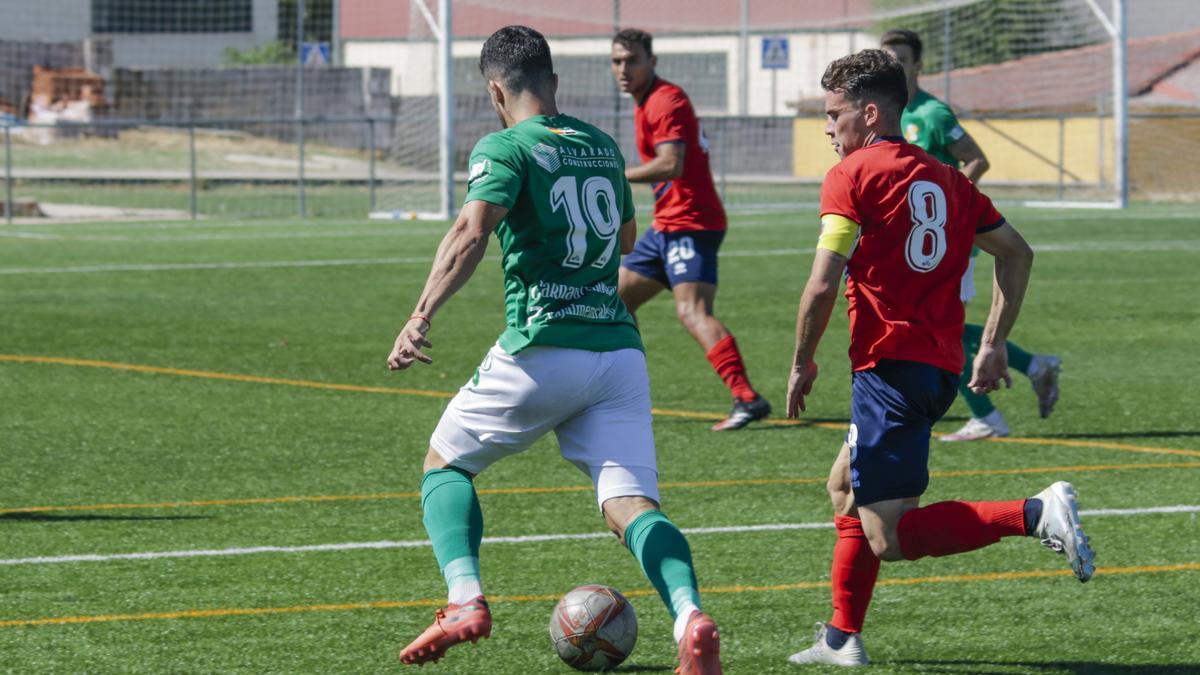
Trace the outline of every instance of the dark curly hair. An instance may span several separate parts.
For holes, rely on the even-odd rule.
[[[831,92],[839,92],[861,106],[866,102],[874,102],[887,108],[898,118],[908,101],[907,80],[902,66],[890,53],[878,49],[869,49],[838,59],[829,64],[821,80],[822,89]]]
[[[881,47],[901,45],[908,45],[912,51],[914,61],[920,62],[922,58],[923,48],[923,44],[919,36],[916,32],[905,29],[892,29],[883,34],[881,38]]]
[[[553,66],[549,47],[543,35],[534,29],[519,24],[499,29],[489,37],[482,47],[479,64],[481,74],[487,79],[500,81],[514,95],[527,91],[546,93],[553,79]]]
[[[652,35],[642,30],[632,28],[622,30],[614,35],[612,42],[618,44],[633,52],[633,45],[640,45],[648,57],[653,55],[653,50],[652,46],[653,40]]]

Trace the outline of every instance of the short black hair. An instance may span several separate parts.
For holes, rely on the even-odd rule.
[[[902,66],[894,56],[881,49],[868,49],[838,59],[829,64],[821,80],[822,89],[831,92],[839,92],[861,106],[865,101],[872,101],[889,106],[898,119],[908,100],[908,90],[906,77]]]
[[[652,35],[642,30],[633,28],[629,28],[620,31],[614,35],[612,43],[621,45],[632,52],[634,45],[639,45],[644,49],[645,53],[648,57],[653,55],[652,43],[653,39]]]
[[[553,80],[553,66],[549,46],[542,34],[528,26],[512,25],[496,31],[487,40],[482,47],[479,64],[480,71],[485,79],[501,81],[513,95],[528,91],[545,93]]]
[[[893,29],[885,32],[881,39],[881,47],[900,45],[906,45],[910,47],[913,53],[913,59],[918,62],[922,60],[923,44],[918,34],[912,30],[902,29]]]

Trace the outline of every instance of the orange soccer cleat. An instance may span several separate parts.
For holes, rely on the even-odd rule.
[[[450,647],[469,641],[475,643],[481,638],[490,637],[492,622],[489,606],[483,596],[479,596],[468,602],[460,605],[450,604],[445,608],[437,610],[434,623],[399,653],[399,659],[404,664],[420,664],[436,661],[441,658]]]
[[[719,657],[719,636],[716,624],[712,618],[700,611],[695,611],[688,621],[683,638],[679,644],[679,665],[675,672],[681,675],[722,675],[722,670]]]

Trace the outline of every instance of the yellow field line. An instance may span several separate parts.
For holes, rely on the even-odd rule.
[[[1157,454],[1166,454],[1195,457],[1200,457],[1200,451],[1185,449],[1176,449],[1140,446],[1135,445],[1094,441],[1086,441],[1063,439],[1050,439],[1030,437],[992,437],[985,440],[1001,443],[1056,445],[1066,447],[1109,449],[1140,453]]]
[[[95,360],[12,354],[0,354],[0,362],[49,364],[100,368],[138,372],[252,383],[268,384],[351,392],[393,394],[446,399],[454,397],[455,392],[342,384],[186,369],[171,368]],[[993,442],[1120,450],[1130,452],[1200,457],[1199,450],[1151,447],[1126,444],[1092,441],[1026,437],[1022,438],[990,438],[985,440]],[[659,416],[717,421],[725,418],[722,414],[693,411],[653,408],[652,413]],[[798,426],[842,430],[846,428],[846,423],[820,422],[784,419],[769,419],[764,423],[776,426]]]
[[[140,503],[120,503],[0,508],[0,514],[13,513],[30,513],[54,511],[80,511],[187,508],[192,507],[331,502],[342,501],[364,501],[420,498],[420,492],[395,492],[352,495],[291,496]],[[1172,462],[1168,463],[1117,464],[1029,467],[1006,469],[974,469],[930,472],[931,478],[950,478],[980,476],[1018,475],[1160,469],[1200,468],[1200,462]],[[766,479],[742,479],[666,482],[659,485],[660,489],[673,489],[778,485],[799,485],[824,483],[828,478],[822,476]],[[555,494],[593,491],[591,485],[567,486],[485,488],[476,490],[482,495]]]
[[[325,612],[422,607],[438,607],[445,603],[443,599],[419,599],[404,601],[384,601],[261,608],[195,609],[170,612],[55,617],[19,620],[0,620],[0,628],[111,622],[248,616],[292,613]],[[1050,577],[1071,576],[1071,570],[1057,569],[902,578],[885,578],[878,581],[876,586],[914,586],[945,583],[975,583],[1034,579]],[[735,594],[821,589],[830,587],[829,581],[805,581],[796,583],[772,585],[740,585],[703,588],[704,594]],[[1097,568],[1097,576],[1101,576],[1200,571],[1200,562],[1174,564]],[[491,604],[502,603],[553,602],[560,598],[556,595],[501,595],[489,597]],[[654,589],[636,589],[623,594],[635,597],[656,595]]]
[[[100,368],[148,373],[264,384],[272,384],[321,389],[356,392],[396,394],[436,398],[452,398],[455,393],[425,390],[340,384],[247,375],[196,370],[170,368],[94,360],[66,358],[0,354],[0,362],[35,363]]]

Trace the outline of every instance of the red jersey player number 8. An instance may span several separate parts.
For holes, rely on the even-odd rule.
[[[946,199],[945,194],[941,187],[935,183],[927,181],[914,181],[908,191],[908,203],[913,224],[906,245],[906,261],[912,270],[923,273],[933,270],[942,260],[947,250],[945,227],[947,216]]]

